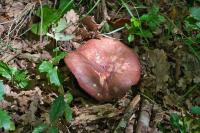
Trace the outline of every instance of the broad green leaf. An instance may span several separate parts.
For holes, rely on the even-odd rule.
[[[192,114],[200,115],[200,106],[192,106],[191,111]]]
[[[0,79],[0,101],[3,100],[4,90],[4,86],[2,81]]]
[[[42,8],[39,8],[36,13],[37,16],[41,18],[41,22],[37,23],[32,25],[31,31],[35,34],[40,35],[45,35],[47,33],[48,29],[52,24],[57,22],[64,14],[65,12],[71,8],[71,3],[72,5],[73,0],[70,1],[66,0],[61,0],[60,2],[59,9],[56,9],[50,8],[46,5],[42,6]]]
[[[35,23],[37,24],[32,24],[31,30],[34,34],[41,35],[45,35],[48,31],[48,25],[44,25],[43,23],[41,27],[41,24],[42,23]]]
[[[73,120],[72,119],[72,113],[73,113],[69,105],[70,104],[65,103],[64,115],[66,120],[69,121]]]
[[[59,130],[57,128],[53,127],[52,126],[49,130],[49,133],[59,133]]]
[[[60,116],[62,116],[66,106],[66,104],[64,100],[64,96],[60,96],[58,97],[54,100],[49,113],[51,123],[52,122],[53,123],[57,121]]]
[[[59,79],[58,74],[57,66],[55,67],[49,71],[48,75],[50,79],[50,83],[56,85],[56,86],[60,86],[61,84]]]
[[[74,0],[60,0],[59,9],[59,10],[63,10],[63,12],[64,12],[72,8],[73,8],[73,4]]]
[[[5,111],[1,109],[0,110],[0,128],[4,128],[6,130],[14,131],[15,130],[15,126],[12,120],[11,119],[11,118],[6,111]]]
[[[43,61],[41,65],[40,63],[39,70],[41,72],[47,72],[47,73],[51,70],[53,69],[53,64],[51,62],[47,61]]]
[[[195,7],[191,8],[190,12],[192,16],[193,17],[198,20],[200,21],[200,7]]]
[[[48,127],[49,126],[45,124],[41,124],[43,125],[40,125],[35,128],[34,129],[32,133],[43,133]]]
[[[4,77],[10,80],[11,80],[11,73],[10,69],[8,65],[2,61],[0,61],[0,76]]]
[[[55,22],[59,19],[57,15],[57,10],[56,10],[52,8],[50,8],[46,5],[42,6],[42,8],[39,8],[36,13],[37,16],[41,18],[41,22],[37,23],[32,25],[31,31],[35,34],[39,35],[43,35],[47,33],[49,26]]]

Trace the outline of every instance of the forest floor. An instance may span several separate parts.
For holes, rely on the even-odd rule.
[[[176,0],[172,2],[169,0],[159,0],[158,2],[151,0],[86,0],[59,0],[61,1],[39,0],[0,0],[0,113],[0,132],[27,133],[33,132],[36,133],[44,132],[77,133],[109,133],[113,132],[118,133],[154,133],[158,132],[171,133],[199,133],[200,129],[200,15],[199,0],[184,1],[180,0]],[[103,37],[108,37],[115,38],[121,41],[137,53],[141,64],[142,70],[140,82],[131,88],[123,98],[110,102],[99,102],[82,92],[75,79],[68,69],[63,60],[64,56],[69,52],[74,50],[85,43],[88,39]],[[61,94],[65,96],[65,100],[62,105],[62,98]],[[79,90],[83,93],[78,94],[73,90]]]

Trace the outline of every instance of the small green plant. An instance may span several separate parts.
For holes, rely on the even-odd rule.
[[[15,125],[11,119],[11,118],[8,114],[7,112],[0,108],[0,128],[4,128],[7,132],[7,130],[14,131],[15,129]],[[3,100],[4,90],[4,86],[2,81],[0,79],[0,101]]]
[[[67,53],[65,52],[60,51],[59,48],[55,48],[57,49],[54,49],[54,53],[57,55],[49,61],[43,61],[39,66],[39,72],[44,73],[46,73],[46,75],[52,85],[54,85],[58,87],[62,86],[61,82],[59,78],[58,69],[56,65],[58,64],[60,60],[64,58]]]
[[[66,95],[62,96],[58,96],[54,101],[49,112],[49,118],[51,123],[50,125],[46,124],[42,124],[34,129],[32,133],[42,133],[44,131],[48,130],[48,132],[53,133],[51,132],[55,133],[59,133],[59,131],[57,127],[56,126],[56,122],[60,119],[58,118],[64,115],[65,119],[65,120],[69,121],[72,120],[72,111],[70,107],[70,103],[72,102],[73,98],[71,94],[71,93],[68,92]]]
[[[200,40],[200,8],[198,7],[192,7],[190,10],[190,14],[185,20],[185,26],[184,28],[190,37],[188,37],[184,38],[184,43],[188,46],[191,51],[198,59],[199,61],[200,59],[200,54],[199,50],[200,50],[199,44]]]
[[[50,26],[55,23],[63,16],[66,11],[72,8],[73,0],[60,0],[59,3],[58,9],[51,8],[47,5],[41,6],[36,12],[36,16],[40,17],[41,21],[32,25],[31,30],[34,34],[41,35],[46,35],[46,33],[47,33]]]
[[[1,76],[11,81],[12,81],[12,83],[17,85],[18,87],[23,88],[27,87],[29,83],[29,81],[26,74],[27,74],[27,72],[23,70],[18,70],[17,68],[8,66],[7,64],[2,61],[0,61],[0,76]]]
[[[170,116],[170,121],[171,127],[170,131],[166,131],[166,130],[163,126],[162,128],[163,132],[168,132],[172,133],[172,132],[189,133],[198,133],[200,130],[200,107],[198,106],[193,106],[190,111],[191,112],[187,112],[184,116],[179,115],[176,113],[171,113]]]
[[[60,117],[64,115],[65,119],[69,122],[72,118],[72,111],[70,107],[70,103],[72,102],[73,98],[73,96],[68,91],[64,96],[64,92],[62,90],[62,95],[57,97],[54,101],[49,112],[49,118],[51,123],[50,125],[46,124],[43,124],[39,126],[34,129],[33,133],[40,133],[47,130],[49,132],[53,132],[58,133],[59,131],[57,127],[56,128],[56,124]],[[65,52],[60,51],[60,49],[59,48],[55,48],[53,51],[55,55],[50,61],[43,61],[39,66],[39,72],[44,73],[45,73],[51,84],[59,88],[62,88],[62,82],[59,77],[59,72],[57,68],[59,61],[65,57],[67,53]]]
[[[131,42],[135,39],[135,36],[137,36],[145,38],[152,38],[153,36],[153,34],[152,34],[156,29],[160,27],[160,26],[165,20],[165,18],[163,16],[159,15],[159,7],[155,6],[153,6],[148,13],[141,16],[142,17],[137,18],[133,16],[132,16],[131,20],[131,24],[129,26],[127,23],[125,27],[128,29],[129,34],[128,37],[128,41]]]

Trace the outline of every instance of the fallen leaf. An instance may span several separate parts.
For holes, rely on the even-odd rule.
[[[88,30],[93,31],[97,31],[99,26],[100,25],[96,23],[93,16],[87,16],[83,18],[82,21],[83,25],[85,25]]]
[[[119,19],[107,21],[115,28],[118,28],[123,27],[126,23],[129,24],[130,23],[130,19],[126,18],[119,18]]]

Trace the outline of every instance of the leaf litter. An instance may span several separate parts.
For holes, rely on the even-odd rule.
[[[152,40],[156,42],[150,42],[151,47],[145,48],[139,44],[140,40],[136,37],[135,41],[130,45],[136,49],[140,57],[143,70],[142,79],[138,87],[142,93],[142,96],[150,100],[154,104],[152,116],[148,130],[155,131],[155,124],[164,123],[169,124],[169,113],[174,111],[180,114],[181,110],[189,109],[194,105],[200,105],[199,100],[200,93],[198,84],[200,83],[200,61],[192,54],[187,51],[184,44],[175,44],[173,40],[164,35],[162,27],[158,27],[153,33],[157,36]],[[35,70],[40,61],[52,59],[52,51],[48,49],[47,44],[54,45],[53,42],[45,39],[41,42],[24,37],[14,36],[7,38],[6,34],[12,25],[11,21],[22,13],[27,4],[33,1],[24,2],[20,0],[15,1],[7,0],[0,4],[0,35],[2,39],[0,43],[0,59],[6,62],[11,66],[27,70],[29,78],[33,80],[30,85],[29,90],[20,90],[7,80],[3,80],[5,93],[4,100],[0,101],[0,107],[5,110],[8,110],[18,129],[15,131],[24,132],[30,132],[30,126],[33,127],[43,122],[50,123],[48,112],[52,103],[57,96],[57,92],[47,83],[43,75],[38,75]],[[70,124],[60,120],[58,125],[66,131],[69,130],[62,126],[65,125],[70,126],[71,131],[88,132],[109,132],[114,130],[123,114],[125,109],[129,104],[134,95],[134,89],[133,92],[129,92],[125,97],[116,103],[110,103],[106,104],[100,103],[92,103],[85,100],[75,99],[72,105],[72,109],[74,114],[73,119]],[[86,16],[81,22],[77,10],[70,9],[56,24],[54,24],[48,32],[57,41],[57,45],[64,51],[70,51],[78,48],[85,41],[92,38],[98,37],[102,28],[97,22],[101,22],[101,17],[97,18],[95,15]],[[129,22],[129,18],[121,6],[113,3],[113,0],[107,1],[108,13],[111,17],[110,23],[113,27],[108,28],[113,29],[120,27]],[[169,9],[170,18],[175,21],[179,16],[178,7],[174,6]],[[116,36],[125,41],[126,34],[126,30],[115,32],[110,36]],[[161,12],[168,7],[161,5],[167,1],[160,1]],[[173,34],[180,34],[180,31],[175,28],[170,32]],[[59,62],[59,68],[63,72],[68,73]],[[134,120],[139,116],[138,109],[133,115]],[[198,19],[197,9],[194,10],[194,17]],[[140,12],[145,12],[146,8],[137,9]],[[82,3],[80,3],[81,9],[87,7]],[[24,31],[26,21],[22,26],[22,31]],[[49,4],[49,1],[41,1],[44,3]],[[113,5],[117,7],[110,10]],[[164,28],[169,28],[166,23]],[[147,5],[151,3],[151,1],[147,1]],[[183,9],[179,12],[185,12]],[[129,4],[132,5],[131,1]]]

